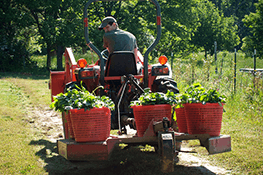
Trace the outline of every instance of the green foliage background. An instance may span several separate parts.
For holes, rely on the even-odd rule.
[[[258,2],[254,0],[230,1],[223,0],[221,1],[190,0],[186,1],[182,0],[160,0],[162,23],[162,36],[159,43],[150,54],[149,58],[153,61],[155,57],[162,55],[171,56],[188,59],[193,52],[202,51],[212,54],[214,53],[214,42],[217,41],[217,49],[233,51],[235,47],[239,50],[243,44],[243,49],[249,53],[252,49],[262,50],[262,42],[260,39],[260,30],[262,23],[258,20],[253,20],[254,18],[261,19],[260,16],[262,0],[257,7],[257,12],[254,3]],[[0,8],[1,23],[0,50],[2,58],[0,64],[4,65],[12,63],[13,66],[1,66],[0,71],[12,71],[16,68],[25,68],[25,66],[34,64],[30,59],[30,55],[36,54],[46,55],[46,68],[51,69],[52,56],[57,56],[57,69],[63,69],[62,55],[65,47],[71,47],[84,53],[88,50],[84,39],[83,22],[83,12],[84,6],[87,1],[79,0],[42,1],[30,0],[3,0],[3,4]],[[149,1],[136,1],[127,1],[97,2],[90,5],[88,11],[89,37],[96,47],[102,50],[102,41],[103,31],[99,31],[97,28],[104,17],[110,15],[114,16],[117,20],[120,28],[132,32],[137,38],[139,49],[143,54],[153,41],[156,36],[156,15],[155,6]]]

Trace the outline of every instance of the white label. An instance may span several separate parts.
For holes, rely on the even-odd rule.
[[[162,134],[162,139],[165,140],[172,140],[172,134],[170,133],[166,133],[168,134]]]

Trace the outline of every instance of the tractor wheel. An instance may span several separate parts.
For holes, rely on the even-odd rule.
[[[152,87],[152,91],[155,92],[160,92],[167,93],[167,90],[171,90],[170,91],[175,93],[179,93],[179,91],[177,87],[177,84],[173,79],[169,78],[160,78],[155,80],[154,81]]]

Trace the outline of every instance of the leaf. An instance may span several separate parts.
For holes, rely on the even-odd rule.
[[[200,103],[198,102],[205,103],[210,103],[225,102],[226,97],[225,95],[221,95],[218,91],[214,89],[210,89],[207,91],[202,87],[200,83],[196,83],[190,86],[187,86],[185,93],[177,97],[178,102],[182,104],[187,103]]]
[[[172,105],[177,103],[176,97],[173,93],[169,91],[165,94],[161,92],[151,92],[149,88],[146,88],[144,92],[139,98],[138,100],[132,101],[131,100],[130,106],[141,105],[147,105],[164,104],[170,104]]]
[[[82,109],[84,108],[86,110],[92,109],[94,107],[98,107],[100,108],[104,106],[109,108],[110,110],[114,110],[115,106],[115,105],[112,100],[109,97],[105,96],[101,96],[103,97],[96,96],[87,91],[81,84],[81,88],[80,88],[69,90],[64,94],[62,93],[57,95],[54,99],[55,99],[50,106],[51,108],[55,108],[55,110],[63,112],[63,111],[67,111],[71,109],[77,108],[78,109]]]

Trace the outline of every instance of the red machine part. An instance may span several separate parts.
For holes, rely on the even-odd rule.
[[[51,90],[51,99],[53,102],[53,96],[55,96],[60,93],[64,91],[65,83],[65,78],[66,72],[64,71],[52,71],[54,72],[50,72],[50,78],[49,87]]]
[[[76,81],[74,70],[78,67],[76,62],[71,48],[66,48],[64,55],[65,59],[65,71],[52,71],[50,72],[50,76],[49,89],[51,89],[51,99],[53,102],[53,96],[58,95],[56,94],[63,93],[64,91],[65,85],[69,82]]]

